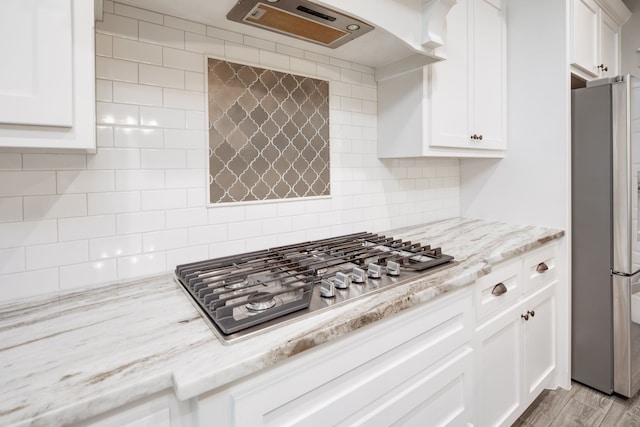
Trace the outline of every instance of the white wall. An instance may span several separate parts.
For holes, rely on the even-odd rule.
[[[376,154],[376,89],[372,68],[119,4],[106,0],[104,22],[96,22],[98,150],[94,156],[79,153],[51,154],[0,149],[0,301],[39,293],[113,282],[172,270],[179,263],[362,230],[377,231],[436,220],[459,215],[459,161],[450,159],[378,160]],[[332,198],[207,208],[205,186],[207,149],[205,128],[204,51],[223,58],[330,79],[331,160]]]
[[[632,74],[640,77],[640,0],[624,0],[625,4],[633,14],[622,29],[621,55],[622,69],[622,74]]]
[[[570,336],[569,332],[570,296],[569,256],[570,198],[570,77],[567,49],[568,1],[548,0],[509,0],[508,8],[508,152],[503,160],[462,160],[461,165],[461,216],[554,227],[564,229],[568,235],[561,243],[558,265],[565,268],[560,274],[558,346],[560,355],[559,376],[562,385],[568,385],[569,373]]]

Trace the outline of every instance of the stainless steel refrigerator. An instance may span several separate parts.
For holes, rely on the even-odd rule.
[[[638,225],[640,158],[640,78],[624,75],[618,77],[593,81],[584,88],[572,90],[572,279],[572,379],[609,394],[614,392],[627,397],[633,397],[640,387],[640,238]]]

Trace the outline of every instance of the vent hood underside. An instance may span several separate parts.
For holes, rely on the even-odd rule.
[[[227,15],[229,20],[257,27],[321,45],[332,49],[342,45],[374,29],[371,25],[357,19],[304,0],[281,0],[264,2],[259,0],[239,0]]]
[[[446,15],[457,0],[314,0],[312,9],[323,8],[336,11],[341,15],[354,17],[361,22],[372,24],[375,28],[361,36],[334,48],[278,32],[268,31],[259,27],[229,20],[226,15],[236,6],[237,0],[116,0],[120,3],[207,25],[197,32],[213,37],[224,39],[226,43],[247,44],[257,46],[261,43],[274,43],[373,67],[376,80],[382,80],[446,58],[446,47],[443,48],[446,30]],[[269,0],[261,0],[265,5]]]

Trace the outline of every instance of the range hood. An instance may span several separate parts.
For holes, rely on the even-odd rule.
[[[227,15],[228,19],[314,43],[334,49],[374,29],[374,27],[360,20],[340,13],[334,10],[303,0],[266,0],[266,2],[259,0],[239,0]]]
[[[289,30],[268,31],[258,25],[227,19],[229,12],[235,7],[239,0],[116,0],[120,3],[208,25],[206,33],[213,37],[223,33],[230,43],[243,43],[243,38],[272,42],[373,67],[376,80],[380,81],[446,58],[446,16],[457,0],[311,0],[303,0],[312,4],[309,14],[294,7],[296,17],[303,17],[316,24],[323,24],[328,28],[339,28],[344,32],[344,24],[339,24],[338,19],[343,17],[356,20],[363,30],[357,38],[354,29],[346,36],[337,36],[328,29],[324,30],[330,34],[319,41],[303,34],[288,35]],[[333,22],[314,15],[314,11],[337,19]],[[259,1],[268,6],[275,6],[268,0],[254,0],[254,5]],[[240,14],[242,21],[250,10]],[[294,0],[278,0],[283,4]],[[275,10],[283,10],[277,4]],[[250,0],[241,0],[241,4]],[[327,9],[330,13],[322,12]]]

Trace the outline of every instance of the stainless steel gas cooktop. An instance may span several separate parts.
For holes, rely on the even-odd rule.
[[[362,232],[332,238],[284,246],[177,266],[175,272],[177,280],[223,343],[235,342],[367,295],[413,280],[429,269],[450,262],[454,257],[442,254],[441,249],[370,233]]]

